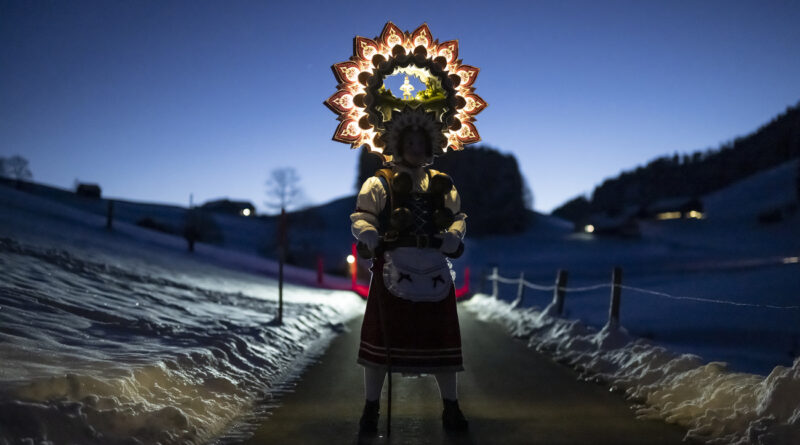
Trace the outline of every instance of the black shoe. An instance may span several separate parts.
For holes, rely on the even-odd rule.
[[[362,415],[359,422],[359,433],[377,433],[379,414],[379,401],[371,401],[367,400],[364,407]]]
[[[443,399],[444,405],[442,416],[442,421],[444,429],[449,432],[463,432],[468,430],[468,423],[460,409],[457,400],[451,400]]]

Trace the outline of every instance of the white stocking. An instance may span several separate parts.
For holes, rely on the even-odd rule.
[[[455,372],[448,372],[446,373],[438,373],[434,374],[439,387],[441,398],[449,400],[458,400],[457,389],[457,377]]]
[[[377,401],[380,399],[382,388],[387,370],[383,369],[366,366],[364,368],[364,377],[365,399],[369,401]]]

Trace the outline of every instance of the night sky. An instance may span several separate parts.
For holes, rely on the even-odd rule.
[[[425,21],[439,41],[458,39],[463,63],[481,68],[475,91],[489,103],[476,122],[485,144],[515,155],[534,194],[536,210],[547,212],[576,195],[589,192],[604,179],[663,155],[710,148],[752,131],[800,99],[800,2],[710,1],[664,2],[376,2],[134,1],[0,1],[0,157],[27,157],[36,181],[71,189],[75,180],[100,183],[105,196],[186,205],[192,193],[196,202],[223,197],[250,200],[264,211],[264,183],[271,169],[288,165],[297,169],[310,204],[318,204],[353,193],[358,153],[330,139],[337,124],[334,114],[321,103],[336,91],[331,65],[351,57],[353,36],[377,37],[387,20],[410,32]]]

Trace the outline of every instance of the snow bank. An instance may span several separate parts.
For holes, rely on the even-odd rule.
[[[264,398],[297,370],[296,364],[311,351],[320,351],[348,319],[363,311],[363,302],[352,293],[286,286],[283,325],[276,324],[275,282],[265,278],[230,275],[226,270],[202,269],[203,276],[189,274],[189,264],[179,265],[176,257],[173,271],[185,270],[170,277],[156,275],[154,269],[140,267],[122,256],[117,258],[119,265],[95,262],[67,251],[24,245],[0,236],[0,268],[5,276],[0,286],[0,440],[0,444],[28,443],[133,444],[138,443],[199,444],[208,442],[250,416]]]
[[[514,337],[528,340],[529,346],[579,370],[583,378],[606,382],[614,389],[621,391],[637,403],[636,412],[642,418],[657,418],[687,427],[687,437],[713,444],[781,444],[800,443],[800,358],[796,359],[792,367],[777,366],[767,377],[750,374],[729,372],[724,362],[703,363],[700,357],[687,354],[678,354],[628,335],[625,330],[606,327],[599,331],[576,320],[565,320],[548,315],[549,310],[513,309],[510,304],[479,293],[464,305],[482,320],[498,322],[506,326]]]
[[[0,445],[23,443],[50,444],[203,444],[221,437],[241,437],[251,425],[246,424],[272,393],[284,391],[282,385],[342,328],[342,323],[363,312],[363,301],[353,293],[285,284],[283,290],[283,325],[276,324],[278,283],[268,276],[278,267],[268,259],[200,244],[194,254],[187,254],[181,240],[118,221],[111,232],[105,229],[102,217],[0,186],[0,421]],[[286,267],[286,277],[301,283],[315,281],[315,272]]]

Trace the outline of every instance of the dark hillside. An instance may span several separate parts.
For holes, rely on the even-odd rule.
[[[739,137],[717,149],[681,155],[663,156],[633,170],[626,171],[614,178],[608,179],[595,189],[587,206],[584,197],[575,198],[553,211],[555,215],[575,222],[593,213],[613,214],[631,206],[643,206],[665,198],[682,197],[698,197],[717,190],[758,172],[771,168],[800,156],[800,104],[790,108],[747,136]]]

